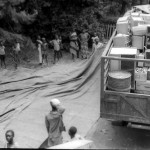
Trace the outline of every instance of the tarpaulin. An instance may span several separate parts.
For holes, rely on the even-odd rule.
[[[49,112],[50,108],[49,102],[51,98],[55,97],[59,98],[62,103],[66,109],[64,116],[64,122],[67,128],[73,125],[77,126],[79,132],[85,135],[97,119],[98,119],[100,110],[99,111],[100,91],[100,61],[102,49],[93,53],[89,59],[85,60],[79,60],[75,62],[70,61],[69,63],[64,61],[63,63],[54,65],[53,67],[48,68],[44,68],[37,70],[34,69],[20,68],[18,70],[14,71],[3,70],[0,74],[0,129],[1,133],[0,140],[2,144],[5,140],[5,136],[4,134],[7,129],[13,129],[20,146],[26,148],[37,148],[47,137],[46,129],[44,124],[45,114]],[[67,139],[67,133],[64,133],[64,139]]]

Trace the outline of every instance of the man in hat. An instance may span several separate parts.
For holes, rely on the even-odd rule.
[[[46,115],[45,120],[46,127],[48,134],[48,147],[54,146],[57,145],[62,144],[62,132],[66,130],[65,129],[62,118],[62,114],[64,113],[65,109],[60,105],[60,101],[57,99],[52,99],[50,102],[50,104],[52,108],[52,110]]]

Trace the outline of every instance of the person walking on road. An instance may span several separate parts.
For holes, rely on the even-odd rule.
[[[37,46],[39,54],[39,65],[42,65],[42,53],[41,49],[42,43],[41,38],[42,37],[38,36],[37,40],[36,43],[37,41]]]
[[[62,114],[64,113],[65,109],[66,108],[64,108],[60,105],[60,101],[57,99],[52,99],[50,102],[51,108],[52,106],[52,111],[46,115],[45,120],[46,127],[48,134],[48,147],[49,147],[61,144],[63,143],[62,138],[63,140],[62,133],[64,131],[66,131],[65,128],[63,121]]]
[[[7,142],[4,146],[4,148],[19,148],[18,144],[14,141],[14,137],[15,135],[13,130],[10,130],[6,131],[5,135]]]

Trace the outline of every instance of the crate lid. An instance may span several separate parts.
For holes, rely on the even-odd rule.
[[[108,75],[113,78],[119,79],[123,79],[130,78],[131,77],[131,73],[124,71],[111,71],[113,72],[109,72]]]
[[[110,55],[136,55],[137,53],[137,48],[134,47],[130,48],[126,47],[118,47],[120,48],[115,47],[117,48],[113,47],[110,52]]]

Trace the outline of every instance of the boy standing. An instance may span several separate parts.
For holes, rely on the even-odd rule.
[[[15,135],[13,130],[8,130],[8,132],[7,130],[5,134],[7,142],[4,147],[5,148],[18,148],[19,146],[18,145],[14,140],[14,135]]]
[[[84,140],[84,138],[78,134],[77,133],[77,128],[73,126],[71,127],[70,128],[68,132],[70,136],[71,140],[71,141],[78,140]]]
[[[55,39],[51,41],[50,40],[50,45],[51,43],[54,47],[54,62],[53,63],[55,64],[56,57],[59,61],[59,57],[60,45],[60,40],[58,36],[59,35],[55,35]]]

